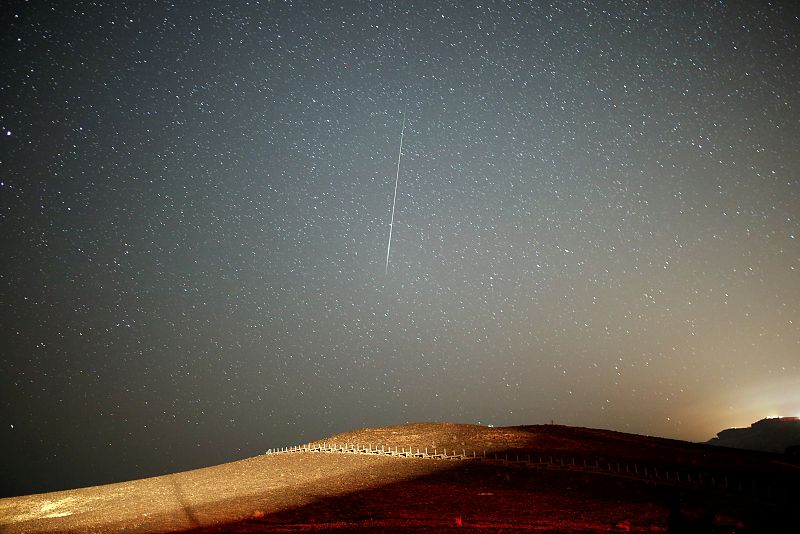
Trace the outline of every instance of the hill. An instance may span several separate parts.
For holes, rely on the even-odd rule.
[[[193,471],[111,485],[0,500],[0,532],[144,532],[385,531],[437,530],[571,532],[663,532],[667,531],[788,532],[787,504],[794,498],[800,470],[781,456],[602,430],[548,425],[497,428],[443,423],[424,423],[360,430],[249,459]]]
[[[778,453],[784,453],[788,449],[800,446],[800,418],[794,417],[765,418],[756,422],[747,428],[732,428],[721,431],[716,438],[712,438],[708,443],[714,445],[726,447]]]

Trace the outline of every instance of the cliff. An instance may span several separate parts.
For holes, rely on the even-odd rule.
[[[800,444],[800,418],[796,417],[765,418],[754,423],[748,428],[732,428],[721,431],[717,436],[708,441],[709,444],[727,447],[779,453],[784,453],[791,447],[793,452]]]

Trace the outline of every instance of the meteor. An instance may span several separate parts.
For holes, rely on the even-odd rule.
[[[399,181],[400,166],[401,160],[404,135],[404,131],[406,119],[406,115],[404,110],[400,139],[400,146],[397,160],[396,179],[394,189],[394,193],[391,213],[391,217],[389,225],[389,234],[385,267],[385,276],[388,276],[388,271],[391,247],[392,234],[397,192]]]

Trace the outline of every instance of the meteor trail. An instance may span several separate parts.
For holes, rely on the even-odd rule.
[[[389,226],[389,234],[386,258],[385,271],[385,276],[388,276],[388,270],[391,246],[392,234],[397,192],[399,180],[400,164],[401,160],[404,135],[405,121],[405,113],[404,111],[400,140],[400,146],[398,154],[397,163],[396,177],[390,223]]]

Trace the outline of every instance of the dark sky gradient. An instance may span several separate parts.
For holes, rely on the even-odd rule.
[[[25,2],[3,1],[0,97],[0,321],[0,475],[7,495],[135,478],[230,460],[360,427],[432,420],[504,425],[550,422],[698,440],[769,415],[800,415],[800,7],[797,2],[534,2],[373,2],[193,1]],[[403,111],[407,118],[388,277],[384,267]]]

